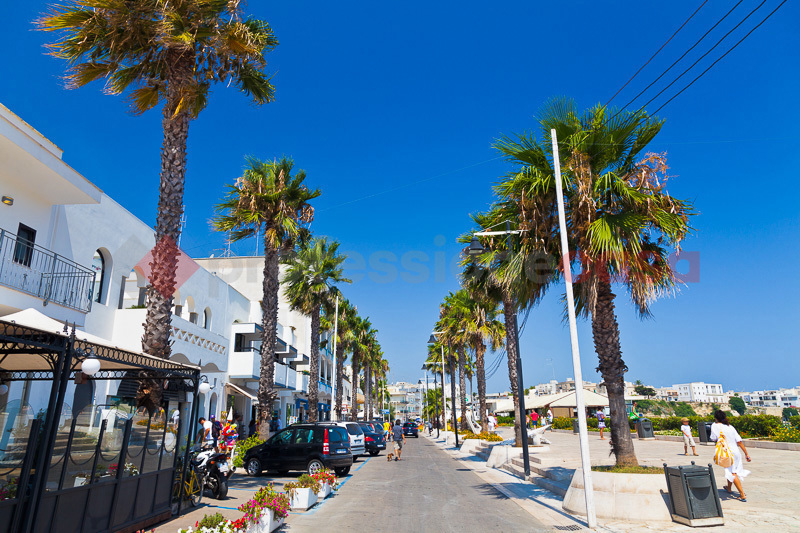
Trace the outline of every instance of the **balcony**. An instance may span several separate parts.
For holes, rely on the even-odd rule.
[[[297,389],[297,372],[288,365],[283,364],[276,362],[275,364],[274,379],[276,387],[292,390]]]
[[[47,303],[51,302],[64,307],[87,313],[91,310],[95,274],[92,270],[5,230],[0,229],[0,284],[42,299]]]

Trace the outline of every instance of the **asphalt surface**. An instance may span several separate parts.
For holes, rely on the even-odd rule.
[[[295,533],[350,530],[386,532],[528,532],[547,529],[522,508],[477,475],[454,460],[429,440],[422,438],[407,438],[400,461],[387,462],[385,453],[371,458],[362,465],[355,465],[352,474],[337,493],[306,513],[291,515],[280,531]]]

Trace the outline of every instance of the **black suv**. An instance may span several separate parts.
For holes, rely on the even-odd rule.
[[[263,470],[276,471],[283,474],[291,470],[307,471],[311,475],[324,467],[333,469],[338,477],[348,474],[353,463],[349,437],[345,429],[332,424],[316,423],[293,424],[278,432],[264,443],[247,450],[243,459],[246,472],[253,476],[259,475]]]
[[[418,426],[414,423],[410,422],[406,422],[403,426],[403,434],[406,436],[413,436],[418,439]]]
[[[384,437],[382,428],[378,429],[379,425],[371,422],[358,422],[363,431],[365,436],[365,447],[367,452],[372,456],[377,456],[381,451],[386,449],[386,442]]]

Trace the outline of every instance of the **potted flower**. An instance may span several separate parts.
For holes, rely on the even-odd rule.
[[[331,470],[324,468],[311,475],[311,477],[320,483],[320,489],[317,493],[318,499],[324,499],[331,494],[331,492],[337,488],[338,482],[336,477]]]
[[[0,489],[0,501],[2,501],[16,498],[18,487],[19,481],[19,477],[14,477],[4,485]]]
[[[139,471],[135,464],[129,462],[125,462],[124,469],[123,473],[124,477],[129,477],[139,475]],[[112,463],[108,468],[108,473],[112,476],[116,476],[117,470],[119,467],[118,463]]]
[[[279,493],[275,491],[273,485],[270,484],[256,492],[251,500],[237,508],[244,513],[243,517],[233,523],[238,527],[246,527],[246,533],[268,533],[280,527],[288,515],[290,504],[289,496],[285,493]]]
[[[289,495],[291,502],[291,509],[306,510],[313,506],[317,501],[317,494],[320,489],[320,483],[316,480],[307,474],[303,474],[294,482],[286,483],[284,487]]]

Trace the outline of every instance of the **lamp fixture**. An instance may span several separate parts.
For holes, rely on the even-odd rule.
[[[483,246],[477,237],[473,235],[469,247],[468,251],[468,255],[473,256],[482,254],[485,250]]]
[[[2,203],[9,206],[12,206],[14,202],[14,198],[9,196],[4,196],[6,195],[2,196]]]
[[[81,371],[88,376],[92,376],[97,373],[100,369],[101,365],[100,361],[94,357],[94,353],[90,351],[89,355],[81,364]]]
[[[1,384],[0,385],[0,396],[4,395],[8,392],[9,388],[5,383]]]
[[[207,394],[212,388],[211,384],[209,383],[206,375],[202,375],[200,378],[200,382],[198,388],[198,392],[201,394]]]

